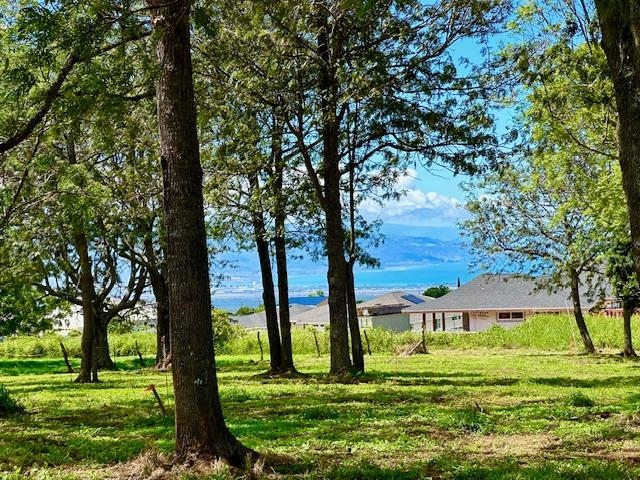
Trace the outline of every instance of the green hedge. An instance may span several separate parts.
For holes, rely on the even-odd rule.
[[[562,350],[582,351],[581,339],[573,317],[566,315],[541,315],[530,319],[518,327],[508,330],[495,326],[483,332],[431,332],[427,334],[428,348],[472,349],[477,348],[528,348],[546,350]],[[29,336],[13,337],[0,341],[0,356],[29,358],[44,357],[61,357],[60,342],[62,341],[72,357],[80,357],[80,336],[62,337],[51,334],[41,337]],[[591,316],[586,319],[595,346],[599,349],[621,349],[623,342],[622,319],[597,316]],[[419,333],[413,332],[396,333],[381,329],[366,329],[367,336],[372,353],[391,354],[419,341],[421,337]],[[114,357],[136,355],[135,345],[137,341],[144,356],[155,356],[155,335],[151,332],[110,334],[110,352]],[[308,328],[295,328],[291,331],[294,354],[316,354],[316,339],[322,355],[329,354],[329,330]],[[231,334],[224,343],[217,342],[216,349],[217,354],[249,354],[256,355],[260,353],[257,332],[234,327]],[[260,337],[265,354],[268,353],[268,340],[266,331],[261,331]],[[633,340],[640,349],[640,334],[636,334]],[[366,352],[367,344],[363,335],[363,345]],[[634,317],[634,327],[637,327],[638,319]]]

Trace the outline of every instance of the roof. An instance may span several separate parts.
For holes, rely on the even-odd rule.
[[[362,302],[357,304],[357,310],[359,315],[369,316],[384,315],[399,313],[405,308],[420,304],[433,299],[422,295],[411,294],[401,291],[395,291],[380,296],[368,301]]]
[[[315,306],[319,304],[323,301],[327,299],[327,297],[319,295],[321,296],[307,296],[289,297],[289,305],[296,304],[311,306]]]
[[[359,315],[381,315],[399,313],[406,307],[416,305],[423,302],[432,300],[431,297],[411,294],[401,291],[395,291],[380,296],[368,301],[362,302],[357,305]],[[330,324],[329,317],[330,319],[328,300],[324,300],[319,305],[291,318],[291,322],[300,325],[318,325],[325,326]],[[364,313],[363,310],[368,310],[368,313]]]
[[[328,301],[321,304],[306,311],[291,317],[291,323],[301,325],[305,324],[327,326],[330,324],[329,318],[330,318]]]
[[[428,302],[403,309],[404,313],[433,312],[451,312],[497,310],[535,310],[540,311],[549,310],[553,311],[560,310],[573,309],[569,289],[564,289],[552,294],[537,288],[540,278],[526,277],[508,274],[482,274],[469,282],[443,296]],[[585,309],[594,304],[585,298],[581,298]]]
[[[247,328],[266,328],[266,314],[264,310],[247,315],[231,316],[231,317],[238,325]],[[294,316],[312,308],[305,305],[294,304],[289,306],[290,319]],[[279,309],[277,312],[279,317]]]

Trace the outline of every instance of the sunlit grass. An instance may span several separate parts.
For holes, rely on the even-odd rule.
[[[499,478],[548,479],[619,479],[640,477],[640,368],[638,363],[613,356],[590,356],[539,351],[495,350],[466,351],[436,350],[433,354],[417,356],[375,355],[367,358],[367,373],[354,384],[334,384],[327,379],[328,357],[296,356],[298,368],[307,375],[300,378],[271,380],[256,376],[267,369],[254,355],[222,356],[218,359],[220,390],[228,426],[243,442],[266,455],[274,478],[487,479]],[[115,478],[117,466],[150,452],[170,454],[173,449],[173,419],[162,415],[146,385],[155,384],[170,414],[174,411],[170,374],[136,368],[135,358],[123,359],[118,372],[103,372],[99,385],[77,385],[61,360],[0,359],[0,382],[25,406],[27,414],[0,418],[0,478]]]

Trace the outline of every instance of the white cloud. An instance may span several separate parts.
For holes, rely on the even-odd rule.
[[[379,218],[388,223],[427,226],[453,226],[465,217],[466,213],[462,206],[462,202],[457,198],[432,191],[426,191],[418,187],[414,171],[409,171],[398,179],[396,187],[398,191],[405,191],[404,195],[397,200],[390,200],[381,205],[373,200],[365,200],[359,207],[361,213],[367,218],[372,219]]]

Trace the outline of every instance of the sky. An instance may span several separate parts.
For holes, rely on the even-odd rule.
[[[366,200],[359,208],[361,213],[369,220],[380,218],[385,223],[418,227],[442,227],[455,228],[458,222],[465,218],[465,211],[462,207],[465,197],[459,183],[467,179],[464,175],[455,176],[445,169],[436,167],[428,171],[421,167],[417,169],[410,169],[397,181],[397,189],[406,193],[400,199],[388,201],[383,207],[374,202]]]

